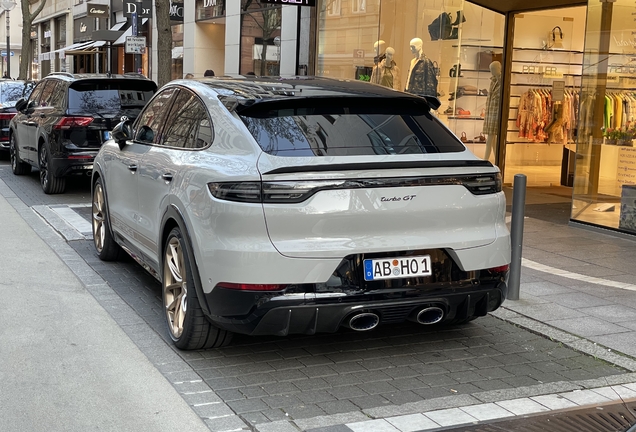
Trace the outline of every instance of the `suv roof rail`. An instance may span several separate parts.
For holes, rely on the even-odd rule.
[[[47,75],[47,76],[58,75],[66,76],[69,77],[74,78],[74,76],[72,73],[66,72],[52,72]]]
[[[144,75],[140,73],[134,72],[126,72],[122,75],[127,76],[135,76],[141,78],[147,79],[148,78]]]

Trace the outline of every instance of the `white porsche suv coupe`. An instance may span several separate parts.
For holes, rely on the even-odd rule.
[[[94,245],[101,259],[116,260],[122,248],[161,282],[166,318],[170,335],[179,349],[198,349],[227,345],[232,334],[277,335],[335,332],[343,326],[359,331],[408,320],[421,324],[462,323],[497,309],[506,298],[511,239],[505,223],[505,202],[499,169],[471,154],[457,138],[430,113],[440,102],[364,83],[316,78],[274,79],[240,77],[174,81],[160,89],[133,124],[124,120],[113,131],[113,139],[104,144],[95,160],[92,183]]]

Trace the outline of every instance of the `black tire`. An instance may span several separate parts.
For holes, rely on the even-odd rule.
[[[13,175],[23,175],[27,174],[31,172],[31,167],[29,164],[22,161],[19,154],[19,148],[17,144],[17,139],[15,138],[15,134],[11,133],[10,136],[10,147],[9,154]]]
[[[92,219],[93,243],[98,256],[103,261],[114,261],[120,258],[122,250],[112,237],[105,192],[103,186],[102,181],[99,177],[94,184],[92,190]]]
[[[40,173],[40,183],[45,194],[59,194],[65,192],[66,180],[64,177],[58,177],[50,172],[50,154],[45,143],[39,146],[38,157]]]
[[[177,347],[184,350],[191,350],[222,347],[229,344],[233,333],[218,328],[209,321],[204,314],[197,297],[190,258],[186,241],[179,228],[173,228],[166,240],[162,259],[162,298],[169,335]],[[185,271],[185,278],[182,276]]]

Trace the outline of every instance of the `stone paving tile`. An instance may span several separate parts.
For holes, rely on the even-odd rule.
[[[589,317],[584,317],[565,319],[546,321],[546,323],[553,326],[583,337],[595,336],[629,332],[629,329],[619,325],[608,323],[607,321],[587,316]]]
[[[576,379],[590,379],[622,373],[621,369],[593,359],[591,364],[581,364],[582,355],[557,343],[492,317],[483,317],[465,326],[450,328],[426,328],[409,323],[383,327],[371,333],[356,333],[344,330],[333,335],[252,338],[238,335],[230,348],[192,353],[171,352],[181,356],[233,409],[258,425],[265,421],[277,421],[350,412],[400,405],[460,394],[465,395],[494,391],[513,391],[516,387]],[[130,260],[118,263],[101,263],[96,260],[90,241],[75,241],[71,246],[95,266],[94,270],[130,305],[146,313],[142,317],[167,344],[172,348],[161,314],[160,286],[150,275]],[[551,294],[568,295],[570,289],[557,283],[539,280],[541,273],[528,272],[529,277],[538,279],[523,286],[536,302],[526,306],[523,313],[531,316],[555,318],[564,308],[556,303],[538,303]]]

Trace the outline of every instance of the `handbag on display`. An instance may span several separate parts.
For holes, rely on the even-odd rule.
[[[436,74],[434,75],[439,77],[441,74],[439,65],[437,61],[433,61],[432,64],[434,73]]]
[[[560,26],[555,26],[552,31],[548,33],[549,48],[563,48],[563,38],[564,34]]]
[[[493,51],[483,51],[478,53],[477,63],[478,67],[477,69],[481,71],[485,71],[489,70],[491,62],[497,61],[502,62],[503,57],[503,53],[496,53]]]
[[[449,71],[449,76],[452,77],[460,77],[462,76],[461,71],[461,64],[455,64]]]
[[[452,32],[452,16],[446,13],[442,13],[430,24],[428,26],[428,30],[432,41],[449,39]]]

